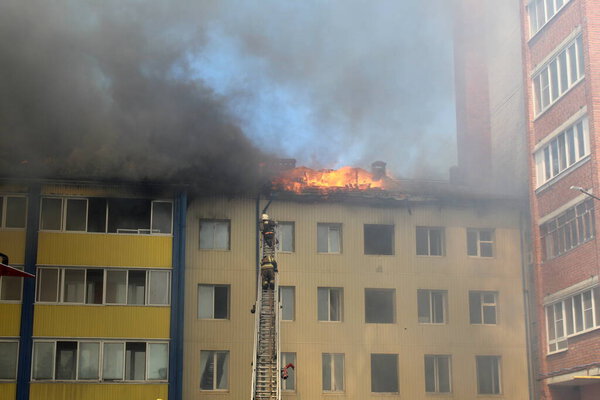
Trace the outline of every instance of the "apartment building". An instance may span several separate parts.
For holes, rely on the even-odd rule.
[[[522,0],[523,57],[528,127],[533,241],[539,326],[540,399],[576,399],[587,400],[600,398],[600,300],[598,242],[595,231],[597,200],[572,187],[580,187],[591,193],[598,194],[600,190],[598,175],[598,146],[595,128],[600,123],[598,90],[600,65],[600,3],[592,0]]]
[[[411,192],[406,181],[399,192],[344,190],[322,195],[318,192],[298,193],[275,192],[267,213],[279,222],[277,235],[281,313],[281,366],[294,363],[288,379],[282,382],[283,399],[347,398],[352,399],[404,398],[417,400],[435,397],[463,399],[528,399],[528,380],[521,251],[521,228],[528,220],[521,204],[515,200],[470,194],[447,184],[413,183]],[[250,398],[255,316],[252,312],[257,293],[258,237],[257,222],[268,201],[247,197],[199,197],[190,202],[187,216],[186,247],[183,399],[237,399]]]
[[[178,362],[182,320],[178,319],[180,274],[183,270],[182,253],[182,218],[185,214],[185,196],[177,194],[173,187],[157,185],[111,184],[98,182],[18,181],[5,180],[0,183],[0,251],[8,256],[11,264],[35,275],[35,279],[0,276],[0,400],[27,399],[156,399],[177,398]]]

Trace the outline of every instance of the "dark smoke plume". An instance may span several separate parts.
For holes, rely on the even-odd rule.
[[[0,176],[92,178],[115,178],[129,180],[193,180],[202,184],[232,185],[251,184],[258,171],[259,153],[224,111],[222,100],[199,82],[186,78],[185,52],[198,44],[197,28],[176,1],[40,1],[4,0],[0,4],[0,150]]]

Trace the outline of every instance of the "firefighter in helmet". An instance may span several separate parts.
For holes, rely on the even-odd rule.
[[[274,288],[275,275],[274,275],[277,271],[277,264],[272,256],[264,256],[261,262],[261,271],[262,285],[263,289]]]

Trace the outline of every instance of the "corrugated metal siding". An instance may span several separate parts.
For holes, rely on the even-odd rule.
[[[0,383],[0,400],[14,400],[16,397],[16,383]]]
[[[78,338],[82,337],[105,338],[169,338],[170,314],[170,307],[130,306],[96,306],[52,305],[35,304],[33,337],[67,337]]]
[[[146,187],[147,190],[141,192],[139,187],[133,186],[129,187],[122,185],[108,185],[84,183],[83,184],[75,185],[71,184],[67,185],[56,184],[52,185],[44,185],[42,189],[42,195],[74,196],[97,197],[109,197],[132,198],[149,198],[148,190],[153,188],[152,197],[161,197],[156,187]],[[171,195],[165,193],[165,197],[170,197]]]
[[[1,252],[5,253],[9,258],[10,265],[20,265],[24,264],[25,246],[25,230],[9,230],[1,231],[0,229],[0,238]]]
[[[167,400],[167,384],[100,384],[78,383],[31,383],[30,400],[63,400],[67,399],[80,400],[106,400],[110,399],[145,400],[153,400],[160,399]]]
[[[163,236],[107,234],[70,233],[39,232],[38,264],[45,265],[119,266],[134,267],[170,268],[172,261],[172,236]]]
[[[517,399],[527,397],[527,374],[519,247],[518,214],[512,211],[485,207],[460,208],[447,206],[400,208],[377,208],[341,204],[273,202],[268,213],[279,221],[295,221],[295,253],[279,253],[280,285],[296,286],[296,321],[282,323],[281,339],[282,351],[297,352],[297,398],[326,398],[321,389],[321,353],[344,353],[346,362],[344,398],[371,399],[386,397],[370,393],[370,353],[398,353],[400,398],[426,399],[423,354],[452,354],[454,398],[477,399],[475,355],[490,354],[502,356],[504,398]],[[250,395],[251,359],[254,315],[247,312],[254,302],[255,204],[250,200],[200,199],[191,204],[188,222],[188,269],[186,275],[186,350],[184,386],[185,399],[199,395],[199,361],[201,349],[230,350],[230,394],[203,394],[207,398],[244,398]],[[197,287],[199,283],[231,284],[231,318],[225,321],[197,320]],[[365,324],[364,288],[395,288],[396,307],[394,324]],[[448,323],[444,325],[419,325],[417,315],[417,289],[444,289],[448,291]],[[231,219],[231,251],[198,251],[198,218]],[[498,326],[469,325],[468,290],[493,290],[499,292]],[[363,224],[391,224],[395,226],[393,255],[364,255]],[[317,322],[317,287],[344,287],[343,322]],[[416,257],[415,226],[445,227],[446,255],[442,257]],[[495,257],[490,259],[467,257],[466,252],[466,227],[495,228]],[[317,222],[342,223],[342,254],[317,254]]]
[[[17,337],[20,335],[20,326],[21,304],[0,303],[0,337],[4,336],[8,336]]]

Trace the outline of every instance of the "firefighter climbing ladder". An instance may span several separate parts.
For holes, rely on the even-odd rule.
[[[262,251],[261,264],[261,272],[258,277],[257,296],[255,315],[255,322],[252,385],[252,395],[251,400],[281,400],[280,392],[279,359],[279,312],[278,275],[274,270],[268,271],[271,275],[270,279],[263,268],[266,262],[270,262],[275,266],[275,244],[274,231],[275,223],[264,214],[261,226],[261,247]]]

